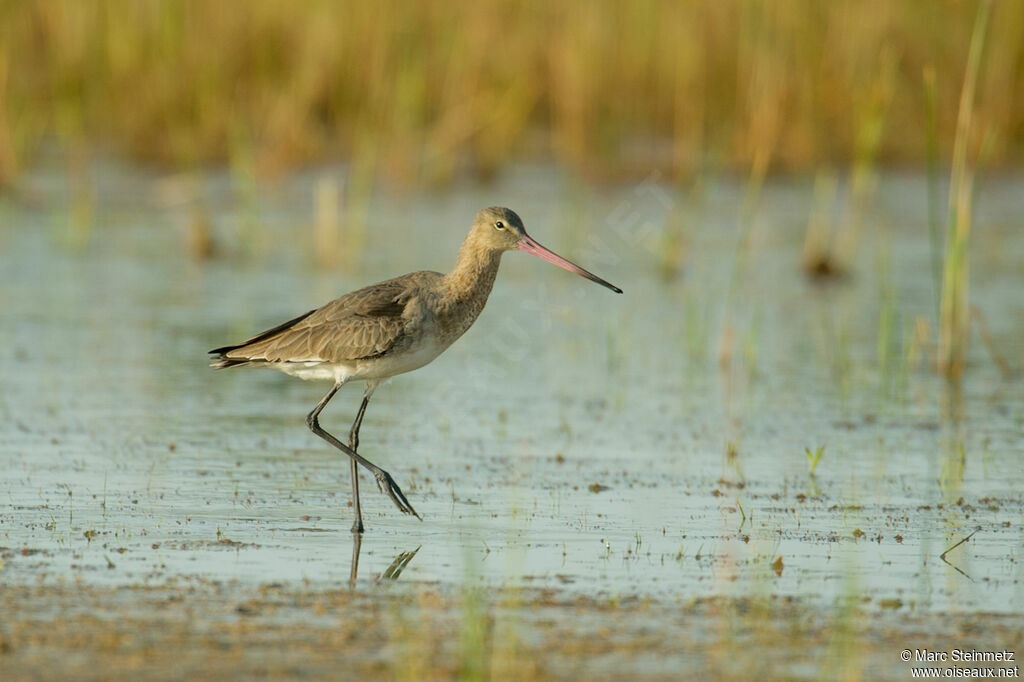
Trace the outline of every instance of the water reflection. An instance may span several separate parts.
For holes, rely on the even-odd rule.
[[[385,571],[377,577],[377,582],[381,582],[386,580],[393,581],[398,579],[403,571],[409,564],[419,551],[422,546],[418,546],[416,549],[401,553],[397,556]]]
[[[374,582],[379,583],[387,581],[396,581],[421,549],[421,545],[412,550],[399,553],[385,570],[375,578]],[[363,533],[352,533],[353,540],[349,584],[351,588],[355,588],[358,578],[358,570],[363,537]]]
[[[972,582],[975,582],[974,579],[958,566],[952,563],[947,559],[947,555],[954,550],[969,541],[981,528],[976,528],[976,529],[945,550],[940,556],[940,559],[949,566],[966,578]]]

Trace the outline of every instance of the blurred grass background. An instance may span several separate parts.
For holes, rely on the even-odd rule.
[[[950,158],[977,0],[768,0],[596,2],[573,0],[552,3],[512,0],[484,3],[450,0],[429,3],[256,0],[242,4],[160,0],[78,0],[71,2],[0,0],[0,185],[14,181],[48,140],[78,152],[111,151],[129,158],[183,168],[242,159],[269,178],[315,160],[345,158],[370,174],[408,185],[443,183],[463,168],[487,177],[512,158],[555,159],[594,179],[647,175],[655,167],[681,181],[708,170],[741,170],[762,177],[765,172],[864,163],[924,165],[931,150],[944,160]],[[976,93],[971,157],[985,144],[987,164],[1019,164],[1024,156],[1024,1],[995,2]]]

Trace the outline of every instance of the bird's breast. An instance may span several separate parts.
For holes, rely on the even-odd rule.
[[[487,296],[471,296],[461,300],[454,301],[450,306],[443,309],[437,317],[437,324],[440,338],[446,347],[463,335],[472,325],[483,310],[487,300]]]

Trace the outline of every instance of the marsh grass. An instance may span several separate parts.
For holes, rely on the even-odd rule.
[[[962,490],[967,459],[965,446],[962,436],[955,439],[947,440],[943,449],[943,457],[938,480],[939,488],[947,500],[953,500],[957,498]]]
[[[342,264],[347,272],[360,272],[367,236],[366,224],[369,189],[365,177],[358,168],[352,167],[347,182],[340,181],[334,174],[327,173],[318,178],[315,184],[313,199],[313,262],[320,268],[332,268]]]
[[[482,680],[489,679],[490,663],[492,648],[492,638],[494,627],[494,614],[489,612],[482,588],[466,586],[463,590],[462,609],[462,617],[459,636],[459,680]]]
[[[216,254],[216,247],[213,239],[211,219],[208,211],[202,201],[197,201],[193,206],[188,216],[185,233],[185,249],[188,256],[194,260],[205,260]]]
[[[657,248],[653,249],[658,273],[664,282],[671,282],[677,279],[682,273],[686,261],[689,255],[691,238],[690,231],[690,219],[679,209],[668,211],[665,217],[662,228],[658,236]]]
[[[905,397],[911,368],[917,361],[922,351],[912,330],[908,329],[904,321],[900,298],[893,280],[891,256],[892,252],[891,246],[879,234],[876,255],[877,280],[879,284],[878,319],[876,341],[876,352],[880,398],[884,400],[900,400]]]
[[[969,289],[969,244],[971,232],[974,191],[974,170],[968,159],[968,151],[975,113],[975,96],[992,4],[990,0],[986,0],[977,9],[960,100],[950,185],[949,208],[939,314],[938,367],[943,374],[952,380],[961,378],[966,362],[970,328]]]
[[[812,451],[810,448],[805,448],[805,454],[808,464],[808,472],[809,476],[814,477],[816,469],[827,447],[823,445]]]
[[[314,260],[319,267],[332,267],[337,265],[341,251],[340,219],[341,207],[339,180],[328,173],[317,180],[314,191],[314,213],[313,236]]]
[[[840,184],[836,173],[827,168],[819,168],[815,178],[813,206],[805,236],[802,264],[806,274],[816,280],[842,277],[848,274],[854,260],[861,235],[865,212],[874,199],[878,184],[877,165],[894,98],[899,59],[892,46],[886,46],[881,53],[875,74],[854,97],[856,132],[847,180],[841,198],[839,192]],[[840,218],[837,222],[833,217],[840,198],[844,205]]]
[[[824,363],[828,370],[837,393],[842,397],[847,396],[852,388],[854,371],[850,323],[847,316],[830,307],[822,307],[820,318],[820,331],[817,335],[818,345]]]
[[[826,277],[838,274],[837,265],[832,256],[833,211],[838,189],[838,179],[835,173],[825,169],[819,169],[815,177],[812,204],[804,239],[802,258],[802,266],[806,274],[812,277]]]
[[[854,181],[873,163],[920,161],[929,145],[948,150],[956,133],[956,82],[967,53],[976,1],[937,4],[929,0],[822,3],[812,0],[773,0],[617,3],[560,2],[434,3],[289,3],[282,0],[254,0],[242,13],[234,6],[197,0],[129,2],[83,0],[69,3],[0,2],[0,185],[12,183],[48,137],[66,148],[104,146],[135,159],[165,163],[188,169],[245,155],[256,174],[271,177],[314,159],[341,156],[403,184],[441,184],[465,168],[487,178],[514,157],[552,156],[591,176],[647,175],[658,166],[680,181],[724,168],[749,172],[749,198],[755,198],[767,172],[852,164]],[[1024,120],[1024,111],[1007,93],[1024,91],[1021,3],[998,3],[988,67],[972,107],[1000,139],[993,162],[1012,162]],[[928,97],[920,98],[920,78],[926,68],[931,75]]]
[[[929,65],[924,68],[922,78],[924,90],[926,137],[927,196],[928,210],[929,241],[931,256],[931,263],[936,313],[940,306],[942,284],[942,247],[939,200],[939,142],[938,138],[936,76],[935,68]]]

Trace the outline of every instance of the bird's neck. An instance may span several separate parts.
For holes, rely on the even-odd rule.
[[[452,300],[465,301],[481,297],[486,300],[493,286],[500,263],[501,252],[483,247],[468,239],[460,249],[455,268],[446,277],[446,283]]]

